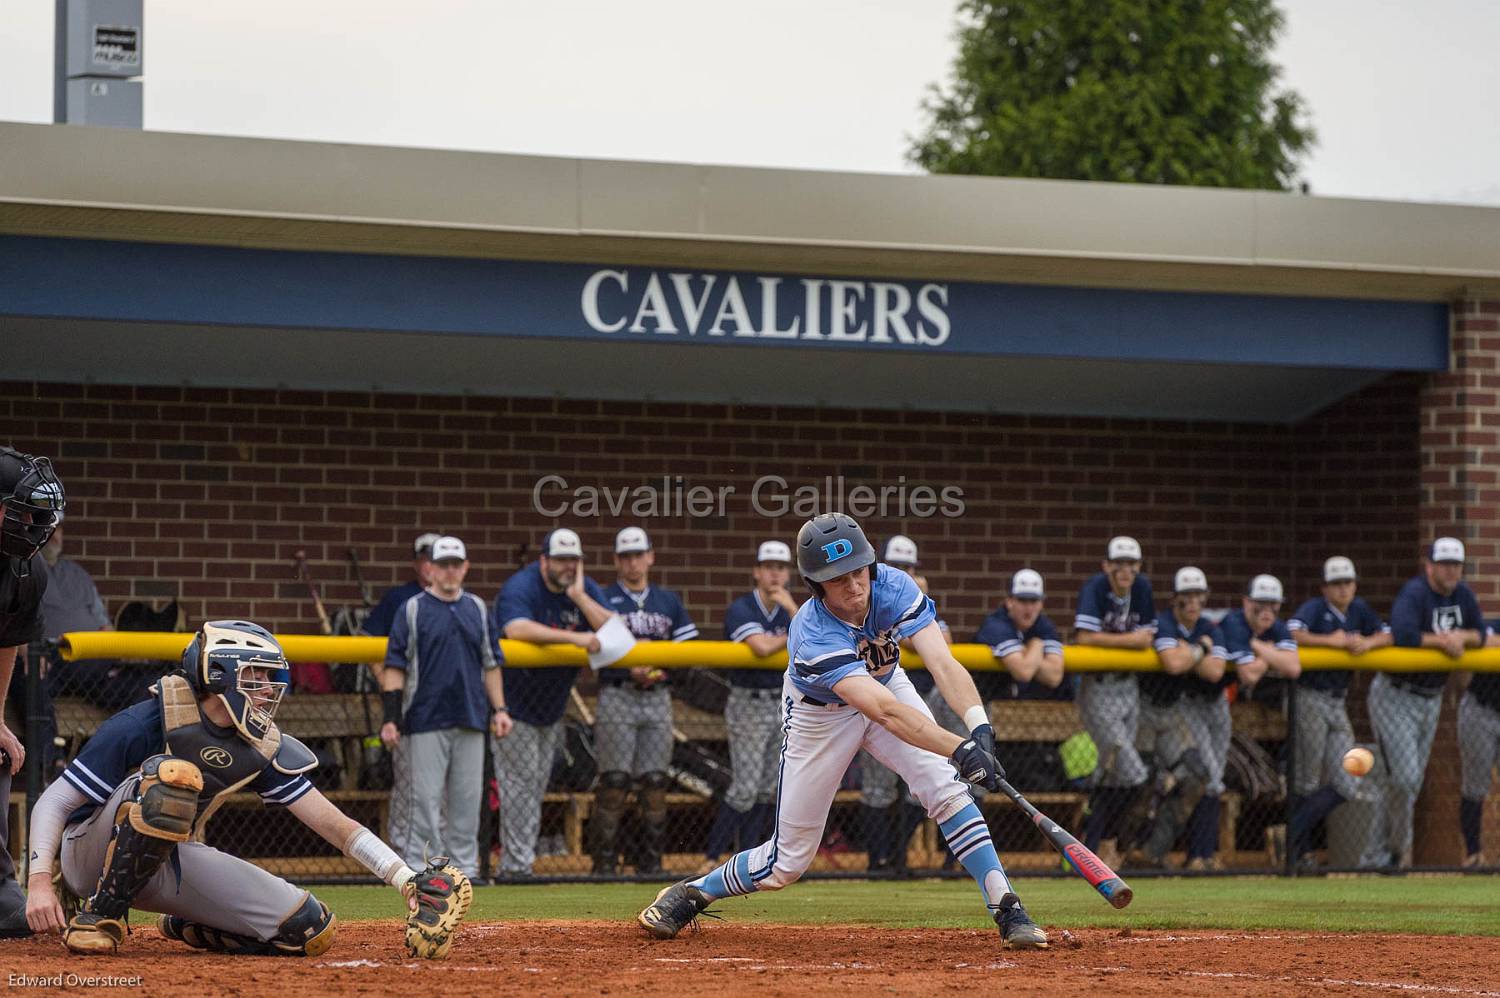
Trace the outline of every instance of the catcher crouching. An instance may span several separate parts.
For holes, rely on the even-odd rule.
[[[335,915],[311,894],[245,861],[202,843],[204,827],[230,792],[253,791],[268,805],[287,807],[304,824],[402,893],[407,905],[406,945],[411,956],[443,958],[473,896],[468,877],[439,857],[421,871],[412,870],[377,836],[333,805],[306,777],[317,763],[308,747],[277,729],[272,719],[287,685],[287,662],[272,634],[254,623],[225,620],[205,623],[186,649],[180,670],[162,679],[153,698],[127,708],[107,720],[33,809],[27,920],[34,932],[59,931],[67,948],[74,953],[116,953],[124,940],[129,908],[159,913],[161,934],[197,948],[234,954],[316,956],[328,951],[338,930]],[[66,889],[83,900],[79,912],[67,919],[52,886],[58,859]]]

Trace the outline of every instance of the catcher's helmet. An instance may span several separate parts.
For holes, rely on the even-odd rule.
[[[797,568],[805,581],[819,584],[877,562],[875,551],[860,526],[845,513],[824,513],[816,516],[805,523],[799,531],[796,546]]]
[[[25,561],[34,556],[49,539],[60,520],[65,504],[64,491],[48,459],[21,453],[9,447],[0,447],[0,556]]]
[[[288,685],[289,674],[286,660],[280,645],[266,629],[248,621],[220,620],[205,622],[184,651],[181,670],[196,695],[216,695],[229,712],[236,728],[246,739],[259,740],[269,732],[277,706]],[[272,671],[272,679],[258,678],[249,673],[251,669]]]

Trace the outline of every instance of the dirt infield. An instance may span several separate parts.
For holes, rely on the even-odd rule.
[[[925,994],[1175,995],[1427,994],[1500,998],[1500,938],[1105,930],[1051,931],[1054,943],[1049,951],[1017,953],[1002,950],[995,932],[923,929],[911,930],[712,924],[668,943],[647,939],[635,926],[600,922],[488,923],[468,926],[445,964],[410,962],[401,950],[399,922],[362,922],[343,925],[335,947],[321,958],[233,958],[197,952],[163,939],[151,928],[135,929],[122,955],[110,958],[69,958],[56,938],[0,942],[0,963],[12,988],[59,990],[33,979],[64,975],[64,991],[86,986],[65,976],[141,975],[140,987],[153,996],[247,995],[452,993],[605,994],[675,993],[686,998],[707,993],[777,995],[872,993]]]

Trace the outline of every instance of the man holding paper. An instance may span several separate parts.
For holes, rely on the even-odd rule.
[[[541,806],[562,734],[561,722],[579,669],[573,666],[506,670],[506,700],[515,726],[507,737],[494,743],[494,768],[500,792],[501,877],[523,878],[532,874]],[[601,668],[602,639],[620,626],[606,606],[602,589],[585,574],[580,536],[571,529],[557,528],[545,537],[540,558],[517,572],[502,586],[491,615],[494,630],[505,638],[542,644],[574,644],[589,651],[592,666]],[[618,659],[634,642],[628,642],[613,655]]]

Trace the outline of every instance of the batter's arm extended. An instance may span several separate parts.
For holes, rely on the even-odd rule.
[[[922,659],[947,704],[964,722],[971,732],[977,726],[988,723],[988,717],[971,676],[953,656],[940,627],[933,622],[911,636],[912,644]]]
[[[963,744],[963,740],[939,726],[919,709],[901,702],[880,682],[866,674],[855,674],[834,684],[833,691],[847,703],[906,743],[948,757]]]

